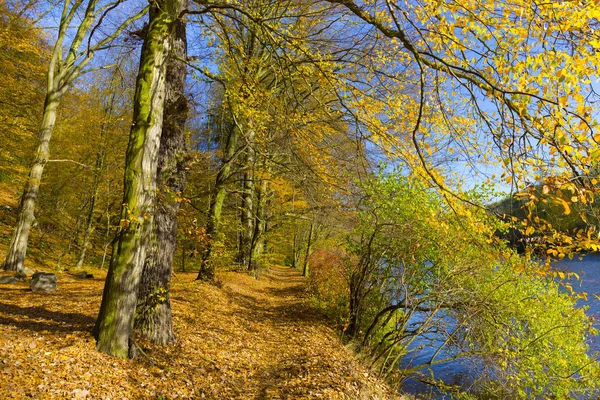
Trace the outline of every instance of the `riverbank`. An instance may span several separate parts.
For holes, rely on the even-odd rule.
[[[140,341],[145,354],[134,360],[118,360],[95,351],[95,343],[90,333],[99,307],[104,279],[100,271],[93,271],[95,279],[79,280],[67,274],[59,274],[59,290],[54,293],[40,294],[29,291],[25,283],[0,286],[0,387],[6,398],[91,398],[136,399],[140,398],[285,399],[377,399],[398,398],[393,391],[360,364],[349,350],[340,344],[335,332],[310,305],[304,294],[304,281],[298,272],[284,267],[275,267],[258,281],[242,273],[228,273],[221,275],[221,288],[194,281],[194,273],[179,273],[173,278],[172,291],[173,319],[178,340],[175,345],[162,348]]]

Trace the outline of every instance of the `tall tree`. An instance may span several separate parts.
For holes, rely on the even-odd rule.
[[[215,180],[210,198],[206,227],[206,233],[209,238],[202,253],[202,260],[200,269],[197,279],[210,281],[214,281],[214,245],[220,232],[221,217],[226,195],[226,184],[232,175],[233,165],[237,155],[239,154],[237,146],[239,132],[239,128],[233,124],[228,122],[229,118],[223,115],[231,111],[230,107],[223,107],[219,107],[217,119],[216,128],[223,143],[223,156],[216,175]]]
[[[185,22],[177,19],[171,53],[167,62],[165,98],[162,133],[158,158],[157,179],[158,194],[154,222],[154,230],[146,258],[139,290],[135,326],[144,337],[157,344],[165,345],[176,341],[172,325],[170,297],[170,281],[176,245],[178,220],[177,216],[180,206],[185,184],[187,165],[185,127],[188,110],[188,103],[184,93],[187,70],[185,60],[187,56],[187,43]]]
[[[120,358],[129,357],[140,278],[148,253],[148,247],[153,231],[157,165],[163,122],[167,57],[171,46],[172,38],[181,5],[181,0],[157,0],[150,3],[149,20],[142,49],[134,99],[134,109],[133,120],[126,157],[123,205],[121,216],[121,227],[115,242],[104,290],[101,307],[93,332],[96,339],[98,350]]]
[[[87,1],[80,0],[73,2],[65,0],[60,20],[57,39],[52,53],[47,75],[47,85],[41,124],[39,131],[39,142],[21,200],[20,209],[16,225],[3,266],[4,270],[16,271],[18,275],[22,274],[28,241],[30,228],[35,219],[34,213],[43,172],[50,156],[50,142],[55,125],[57,109],[64,94],[81,74],[87,72],[86,68],[96,52],[101,50],[115,39],[130,24],[143,16],[145,11],[128,18],[123,22],[110,34],[92,44],[91,36],[94,32],[93,23],[96,18],[103,19],[110,10],[116,8],[120,1],[107,4],[102,7],[98,7],[99,0],[91,0]],[[74,34],[68,34],[68,30],[74,19],[83,10],[83,17]],[[67,52],[63,54],[65,41],[70,41]]]

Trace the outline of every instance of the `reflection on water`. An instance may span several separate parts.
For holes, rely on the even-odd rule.
[[[586,313],[596,319],[594,326],[600,329],[600,300],[593,295],[600,295],[600,254],[585,255],[581,261],[577,256],[571,260],[565,259],[553,264],[556,269],[570,272],[574,272],[580,275],[581,281],[572,280],[571,283],[574,291],[581,292],[586,292],[588,295],[588,301],[582,299],[578,300],[577,306],[589,306]],[[592,352],[596,352],[600,351],[600,336],[591,338],[590,347]]]
[[[595,327],[600,329],[600,300],[593,295],[600,295],[600,254],[590,254],[581,258],[566,259],[553,263],[554,268],[560,271],[577,273],[582,278],[578,281],[573,278],[570,282],[575,292],[587,292],[588,296],[587,301],[582,299],[578,300],[577,306],[588,306],[587,314],[595,318]],[[461,360],[437,365],[430,368],[436,378],[450,384],[460,384],[463,388],[467,387],[472,380],[473,375],[481,366],[477,366],[470,360]],[[403,391],[412,394],[422,395],[426,398],[436,398],[441,399],[445,397],[430,386],[418,381],[410,379],[403,383]],[[437,346],[428,347],[424,346],[415,359],[405,361],[403,366],[414,365],[425,362],[432,356]],[[590,339],[590,349],[592,353],[600,352],[600,335]],[[427,370],[422,371],[427,375]]]

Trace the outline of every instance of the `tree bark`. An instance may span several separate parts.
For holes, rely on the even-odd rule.
[[[292,262],[291,268],[297,269],[298,257],[298,249],[297,238],[298,234],[297,233],[297,228],[294,224],[293,241],[292,253],[292,257],[291,264]]]
[[[3,269],[7,271],[16,271],[17,275],[23,275],[24,263],[30,230],[35,218],[34,212],[44,168],[48,161],[50,152],[49,145],[52,135],[56,119],[56,110],[60,102],[60,96],[50,91],[46,96],[42,121],[39,137],[39,143],[35,157],[32,163],[29,175],[21,201],[20,208],[15,229],[9,245],[9,249],[3,264]]]
[[[133,121],[126,156],[123,206],[121,214],[121,228],[114,246],[100,310],[93,333],[97,341],[97,350],[121,358],[126,358],[131,355],[130,349],[140,278],[147,254],[148,244],[152,235],[156,186],[156,176],[160,139],[162,131],[165,92],[166,60],[170,45],[171,36],[180,7],[181,0],[158,0],[151,2],[149,23],[143,45],[135,91]]]
[[[313,219],[311,222],[310,228],[308,236],[306,251],[303,264],[303,271],[302,276],[308,276],[309,270],[309,258],[311,251],[313,242],[314,226],[315,222],[313,217]]]
[[[254,225],[250,242],[249,270],[256,272],[259,268],[259,260],[264,251],[264,236],[267,226],[267,213],[266,213],[267,192],[268,188],[267,181],[263,179],[260,184],[260,188],[256,191],[256,184],[254,187],[256,194],[256,198],[254,216]]]
[[[218,235],[221,218],[222,209],[226,195],[226,189],[225,185],[231,173],[233,159],[236,151],[238,130],[234,126],[230,131],[226,141],[226,145],[222,164],[217,174],[213,191],[214,195],[211,198],[207,223],[206,232],[210,239],[205,248],[202,257],[201,269],[196,279],[199,280],[214,281],[215,274],[214,267],[212,260],[213,242]]]
[[[243,175],[242,211],[242,233],[239,259],[241,264],[249,271],[251,268],[251,245],[254,228],[255,220],[253,200],[255,194],[254,175],[255,152],[253,147],[254,145],[254,132],[250,130],[247,138],[248,146],[246,154],[245,171]]]
[[[135,326],[142,336],[159,345],[166,345],[175,342],[175,335],[173,331],[170,298],[170,284],[174,255],[176,250],[177,216],[180,206],[179,198],[184,191],[187,163],[186,156],[185,125],[188,113],[188,103],[184,93],[187,68],[183,61],[187,57],[186,24],[180,20],[176,24],[172,55],[167,62],[166,93],[163,120],[163,126],[158,159],[157,180],[159,191],[156,208],[154,232],[144,267],[139,290]]]

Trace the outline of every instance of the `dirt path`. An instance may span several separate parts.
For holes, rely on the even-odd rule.
[[[321,315],[314,311],[306,298],[304,290],[304,280],[297,271],[283,267],[272,267],[268,274],[257,280],[243,274],[227,274],[223,276],[223,292],[227,297],[227,302],[219,304],[204,316],[210,317],[219,314],[223,317],[207,321],[205,333],[216,341],[223,337],[219,332],[225,332],[229,342],[216,356],[226,361],[222,365],[230,365],[231,357],[239,369],[231,387],[231,395],[243,398],[346,398],[350,399],[367,398],[390,398],[384,386],[363,368],[359,366],[350,352],[339,344],[339,339]]]
[[[90,334],[100,302],[103,280],[84,281],[59,275],[59,291],[52,294],[31,293],[24,284],[14,286],[0,286],[0,392],[3,398],[89,398],[136,399],[140,398],[277,399],[382,399],[394,397],[383,384],[357,363],[353,355],[340,344],[335,332],[311,306],[304,293],[303,280],[296,271],[282,267],[273,267],[268,274],[256,280],[243,273],[228,273],[221,275],[221,288],[193,281],[194,273],[177,274],[172,281],[172,297],[174,324],[178,340],[174,346],[159,347],[140,341],[145,354],[135,360],[117,360],[95,351],[94,341]]]
[[[355,398],[383,397],[383,390],[371,376],[358,367],[347,350],[339,345],[339,341],[334,331],[328,327],[326,321],[309,306],[308,301],[304,299],[304,281],[297,271],[286,268],[274,268],[260,283],[261,287],[252,287],[241,285],[226,284],[225,289],[238,309],[241,317],[247,321],[247,329],[250,333],[249,340],[257,346],[252,350],[259,361],[257,371],[250,379],[254,383],[250,385],[256,397],[271,398],[283,393],[291,398],[319,396],[335,396]]]

